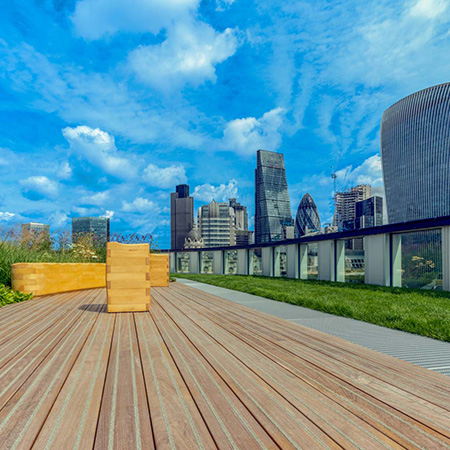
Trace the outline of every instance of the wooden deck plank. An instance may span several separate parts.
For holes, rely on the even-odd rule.
[[[77,326],[86,310],[79,309],[78,305],[86,303],[92,303],[101,294],[92,292],[83,297],[80,302],[76,302],[74,306],[76,309],[72,315],[68,315],[52,328],[43,333],[38,337],[29,345],[11,357],[8,353],[4,355],[10,359],[2,367],[0,373],[0,410],[29,378],[33,376],[35,372],[39,373],[41,364],[48,358],[51,353],[57,351],[59,346],[70,333],[73,328]]]
[[[247,321],[247,326],[259,328],[263,333],[271,332],[277,336],[279,340],[285,339],[291,343],[305,349],[310,349],[316,353],[325,355],[327,359],[333,359],[351,369],[383,381],[383,377],[387,376],[390,384],[394,388],[404,390],[420,399],[422,394],[427,400],[427,404],[431,400],[435,401],[437,405],[446,410],[450,410],[450,396],[446,393],[450,391],[450,385],[448,377],[435,372],[426,371],[419,367],[345,341],[339,338],[288,322],[288,321],[264,314],[222,299],[202,293],[197,294],[192,288],[188,287],[183,292],[186,297],[197,302],[206,302],[212,308],[217,307],[222,314],[230,314],[238,321]],[[381,361],[387,361],[396,368],[394,378],[392,369],[382,366]],[[415,374],[419,374],[419,378],[415,378]],[[379,357],[380,364],[376,365]]]
[[[114,449],[139,448],[150,449],[154,448],[154,444],[148,404],[136,335],[133,313],[120,313],[116,319],[110,357],[100,411],[94,449]]]
[[[450,448],[450,379],[317,331],[302,327],[177,283],[167,288],[153,288],[153,303],[150,312],[105,314],[106,292],[100,289],[48,296],[0,309],[0,448],[108,448],[209,449],[298,448],[431,449]]]
[[[264,379],[271,378],[274,389],[283,389],[285,394],[292,402],[299,384],[305,389],[313,388],[316,396],[321,399],[324,410],[327,403],[331,400],[334,408],[345,410],[340,412],[349,420],[354,415],[353,419],[364,428],[364,422],[377,429],[407,448],[432,448],[437,445],[442,445],[442,440],[431,439],[428,433],[423,432],[409,416],[400,413],[396,409],[368,396],[355,387],[343,383],[336,374],[322,371],[308,361],[297,358],[288,350],[280,347],[266,339],[262,338],[252,331],[246,331],[242,324],[233,324],[224,313],[214,315],[209,308],[204,305],[196,305],[191,302],[186,303],[183,297],[170,292],[170,300],[166,293],[162,294],[169,301],[181,309],[188,315],[188,309],[193,308],[196,314],[189,314],[190,319],[198,322],[200,314],[213,320],[216,326],[223,328],[227,333],[231,333],[240,341],[250,345],[255,352],[260,353],[260,358],[269,357],[270,361],[265,360],[262,366],[256,361],[248,365],[249,369],[258,371]],[[232,352],[233,342],[226,334],[220,333],[215,327],[210,327],[211,334],[221,342],[226,342],[226,348]],[[299,379],[295,380],[285,376],[280,377],[280,373],[272,366],[270,360]],[[246,354],[245,348],[236,343],[234,347],[236,357],[241,357]],[[361,421],[356,420],[355,417],[360,417]],[[367,427],[368,432],[372,427]],[[353,433],[353,439],[357,439]],[[206,328],[208,324],[204,322]]]
[[[151,310],[156,324],[175,362],[210,429],[216,443],[221,449],[240,448],[267,448],[272,449],[279,448],[262,427],[239,400],[229,387],[210,367],[201,354],[185,339],[180,335],[176,327],[164,314],[159,313],[159,308],[155,307]]]
[[[189,450],[195,448],[201,448],[212,449],[216,447],[209,431],[170,355],[149,313],[136,313],[135,318],[144,375],[149,401],[152,424],[157,448],[173,448]]]
[[[95,312],[99,310],[99,305],[94,304],[90,307],[93,314],[89,314],[89,310],[84,311],[83,320],[78,320],[59,343],[45,358],[34,373],[22,385],[7,402],[0,411],[0,441],[5,449],[16,448],[30,448],[38,434],[62,386],[81,350],[98,316]]]
[[[284,328],[273,324],[277,322],[286,322],[278,319],[274,321],[265,314],[259,313],[253,316],[252,311],[245,308],[236,313],[233,302],[222,301],[216,297],[206,297],[183,289],[183,295],[196,302],[206,303],[211,315],[214,308],[213,303],[217,303],[217,316],[221,321],[233,316],[241,328],[246,327],[250,332],[266,338],[268,337],[280,347],[287,349],[297,357],[301,358],[303,365],[311,362],[331,374],[337,374],[343,381],[374,398],[386,402],[394,409],[400,409],[408,417],[413,416],[417,426],[424,427],[429,433],[431,429],[444,436],[448,436],[450,424],[447,411],[431,402],[423,399],[424,394],[417,385],[418,392],[417,396],[412,392],[412,388],[406,384],[406,392],[397,386],[397,374],[391,374],[392,382],[383,381],[373,376],[365,370],[357,370],[353,367],[346,364],[345,358],[337,359],[333,353],[334,338],[329,336],[327,353],[324,357],[322,352],[310,349],[307,343],[302,344],[296,340],[294,332],[302,332],[304,327],[297,327],[302,331],[294,330],[289,332],[289,336],[294,334],[293,339],[289,338]],[[442,387],[448,386],[450,380],[446,377],[439,374],[435,374],[422,369],[428,375],[442,379]],[[406,371],[410,364],[391,358],[401,366],[406,366]],[[324,333],[317,332],[319,338],[324,339]],[[360,347],[359,351],[366,350]],[[367,354],[373,351],[367,350]]]
[[[83,349],[74,365],[43,426],[34,445],[36,449],[44,448],[57,450],[62,448],[81,449],[92,448],[94,443],[98,418],[103,391],[116,316],[106,313],[106,302],[100,312],[100,316],[92,329]]]
[[[253,310],[243,306],[194,289],[188,286],[179,285],[172,288],[176,291],[181,289],[184,295],[198,302],[205,301],[235,315],[236,319],[247,318],[253,323],[258,323],[259,318],[263,318],[266,326],[275,331],[280,330],[287,339],[305,345],[312,345],[318,350],[332,348],[334,358],[363,372],[368,370],[372,375],[386,373],[391,377],[394,371],[398,376],[391,380],[401,386],[404,380],[406,385],[414,388],[414,393],[419,395],[422,391],[428,399],[430,395],[437,398],[442,407],[450,407],[450,383],[445,382],[448,378],[436,372],[429,372],[418,366],[412,364],[378,352],[369,350],[365,348],[336,337],[305,327],[294,324],[288,321]]]

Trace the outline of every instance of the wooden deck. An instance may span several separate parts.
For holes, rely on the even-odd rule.
[[[142,449],[245,449],[386,448],[429,449],[450,448],[450,378],[352,344],[334,337],[269,316],[177,283],[169,288],[153,288],[151,313],[107,314],[105,303],[105,291],[101,289],[54,295],[0,308],[0,449],[6,449]]]

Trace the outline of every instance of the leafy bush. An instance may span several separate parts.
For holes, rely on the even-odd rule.
[[[8,304],[15,303],[31,299],[33,294],[27,294],[12,290],[12,289],[7,286],[0,284],[0,307]]]

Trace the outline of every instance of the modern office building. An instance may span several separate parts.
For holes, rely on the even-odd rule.
[[[297,237],[300,237],[310,233],[315,233],[321,231],[321,224],[319,215],[316,204],[313,199],[309,193],[308,193],[303,196],[298,207],[295,222],[295,233]]]
[[[79,217],[77,218],[72,218],[72,243],[77,244],[84,235],[91,234],[95,245],[106,246],[106,244],[110,239],[110,217]]]
[[[255,171],[255,243],[257,244],[282,240],[283,236],[283,226],[293,226],[287,180],[283,154],[279,153],[262,150],[257,150],[257,167]]]
[[[175,250],[178,249],[183,249],[185,243],[185,239],[190,231],[192,230],[194,223],[194,198],[189,196],[189,185],[179,185],[175,187],[177,192],[171,193],[171,249]]]
[[[450,83],[445,83],[415,93],[399,101],[384,112],[381,125],[381,154],[387,206],[388,222],[393,223],[450,215]]]
[[[333,225],[338,227],[339,230],[352,228],[356,217],[356,203],[371,197],[371,186],[362,184],[343,191],[335,193],[335,209],[333,221]]]
[[[30,247],[37,244],[46,246],[50,246],[51,244],[49,225],[35,222],[29,222],[31,223],[22,224],[21,227],[22,237],[21,235],[22,243],[30,246]]]
[[[355,229],[365,228],[383,225],[383,198],[378,196],[373,196],[367,199],[356,203],[356,208]]]
[[[229,198],[229,205],[234,211],[234,224],[236,241],[236,245],[239,246],[250,245],[252,242],[253,232],[248,230],[248,216],[247,207],[237,202],[235,198]]]
[[[198,210],[198,219],[197,221],[201,237],[203,240],[205,247],[212,247],[235,246],[234,210],[229,205],[229,203],[218,203],[213,200],[207,205],[201,206]]]
[[[50,226],[46,224],[39,223],[33,222],[29,222],[31,223],[22,224],[21,226],[22,234],[32,234],[37,236],[43,234],[45,234],[49,236],[50,232],[49,230]]]

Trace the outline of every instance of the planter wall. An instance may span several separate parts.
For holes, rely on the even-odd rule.
[[[105,275],[106,265],[99,263],[16,263],[11,266],[12,289],[27,293],[31,293],[35,296],[37,296],[68,291],[106,287]]]

